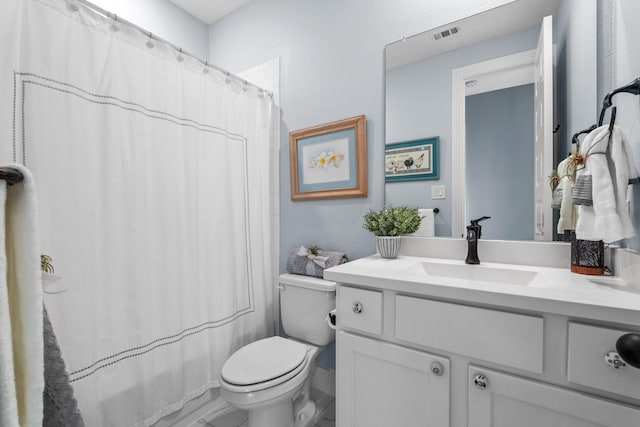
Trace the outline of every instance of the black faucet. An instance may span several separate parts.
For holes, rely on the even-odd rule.
[[[479,222],[490,218],[489,216],[484,216],[475,220],[471,220],[471,224],[466,227],[467,231],[468,253],[465,262],[467,264],[479,264],[480,262],[477,251],[477,245],[478,241],[481,237],[481,225],[479,225]]]

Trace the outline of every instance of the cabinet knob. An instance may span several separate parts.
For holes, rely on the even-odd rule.
[[[437,362],[433,362],[430,367],[431,372],[436,376],[442,376],[444,373],[444,367],[441,363]]]
[[[353,305],[352,310],[354,313],[358,314],[362,313],[363,309],[363,305],[359,302],[355,302]]]
[[[640,369],[640,334],[636,333],[629,333],[621,336],[616,343],[616,350],[622,360],[627,364]]]
[[[488,386],[488,382],[489,384],[488,378],[482,374],[476,374],[473,381],[476,388],[480,390],[485,390]]]
[[[627,366],[627,365],[624,361],[616,351],[610,351],[604,355],[604,359],[606,364],[611,367],[617,369],[623,368]]]

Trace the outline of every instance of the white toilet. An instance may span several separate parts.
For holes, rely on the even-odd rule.
[[[248,427],[306,427],[310,425],[315,413],[315,404],[309,397],[311,379],[315,370],[317,354],[335,338],[335,331],[328,326],[326,319],[329,312],[335,308],[335,283],[312,277],[290,274],[282,274],[279,279],[281,315],[284,332],[290,337],[285,339],[277,336],[256,341],[243,347],[230,356],[222,367],[220,380],[222,397],[231,405],[249,411]]]

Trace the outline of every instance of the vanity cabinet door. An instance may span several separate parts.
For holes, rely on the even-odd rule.
[[[337,427],[387,427],[391,426],[414,427],[442,427],[449,426],[450,373],[448,359],[384,342],[358,336],[341,331],[337,335]]]
[[[468,427],[530,427],[551,426],[574,427],[626,427],[638,425],[640,418],[640,408],[634,408],[561,388],[514,376],[472,366],[469,369],[469,422]]]

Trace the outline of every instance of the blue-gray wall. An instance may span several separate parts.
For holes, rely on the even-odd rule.
[[[384,203],[383,165],[384,145],[383,125],[384,115],[384,46],[403,37],[456,20],[505,1],[474,1],[465,6],[446,0],[423,2],[412,0],[334,0],[312,1],[286,0],[255,0],[212,25],[210,31],[210,61],[233,72],[239,72],[276,57],[281,61],[281,104],[282,114],[280,151],[280,271],[284,271],[286,259],[291,251],[302,244],[316,244],[323,248],[344,251],[352,259],[375,253],[375,239],[362,228],[362,216],[371,208],[381,208]],[[353,116],[360,114],[367,115],[369,196],[365,198],[294,202],[290,198],[288,132]]]
[[[440,209],[440,213],[436,215],[435,228],[436,236],[451,236],[451,163],[457,160],[451,158],[452,113],[451,96],[451,77],[453,69],[535,48],[537,44],[539,26],[506,36],[493,39],[441,54],[410,64],[387,71],[386,82],[386,141],[389,143],[435,136],[440,137],[440,179],[433,181],[422,181],[391,183],[386,185],[386,204],[397,206],[405,205]],[[431,200],[431,189],[432,185],[445,185],[447,198],[443,200]]]
[[[598,4],[599,10],[598,19],[599,33],[598,50],[598,85],[599,101],[607,93],[616,88],[627,84],[636,78],[640,77],[640,56],[638,52],[638,42],[640,38],[640,2],[624,0],[600,0]],[[640,164],[640,96],[635,96],[628,94],[619,94],[614,97],[614,103],[618,108],[616,122],[625,132],[631,142],[636,166]],[[635,251],[640,250],[640,184],[631,186],[630,195],[630,206],[632,217],[636,232],[636,237],[627,242],[627,246]]]
[[[466,162],[467,217],[472,219],[490,215],[491,219],[482,223],[482,237],[486,239],[509,240],[532,240],[534,219],[534,168],[532,160],[534,156],[534,92],[533,83],[465,97],[466,99]]]
[[[563,0],[559,3],[557,12],[553,18],[553,34],[556,56],[556,123],[559,127],[556,137],[557,146],[556,155],[558,162],[562,161],[570,153],[572,135],[581,130],[589,128],[597,119],[598,110],[597,75],[597,0]]]

